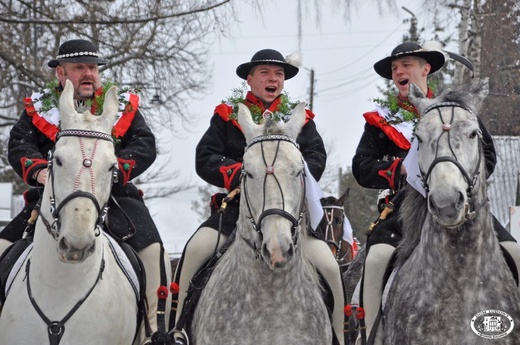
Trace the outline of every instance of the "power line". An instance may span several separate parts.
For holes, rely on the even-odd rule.
[[[344,98],[347,96],[350,96],[356,93],[377,81],[379,78],[379,76],[375,76],[375,77],[371,79],[366,83],[358,87],[351,89],[345,91],[340,93],[335,94],[333,94],[338,96],[339,97],[329,98],[325,98],[319,97],[320,93],[317,93],[317,95],[320,99],[320,101],[324,102],[328,102],[333,101]],[[326,95],[329,96],[333,96],[331,95]]]
[[[372,49],[371,49],[366,53],[357,59],[344,66],[340,68],[339,69],[324,73],[321,75],[326,75],[334,73],[336,73],[350,66],[359,61],[365,57],[376,49],[384,42],[396,32],[404,23],[401,23],[388,35],[381,41],[377,44],[372,46]]]

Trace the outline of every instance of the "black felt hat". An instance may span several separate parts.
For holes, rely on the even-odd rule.
[[[87,40],[79,39],[71,40],[65,42],[60,45],[58,54],[55,59],[50,60],[48,63],[48,67],[54,68],[58,66],[60,62],[87,63],[95,63],[99,65],[104,65],[109,61],[102,58],[97,49],[95,45],[91,42]]]
[[[285,75],[285,80],[291,79],[293,77],[298,73],[299,69],[298,67],[292,64],[288,63],[281,53],[275,50],[271,49],[263,49],[254,54],[250,62],[243,63],[237,67],[236,72],[239,77],[246,80],[249,73],[252,67],[259,65],[278,65],[283,67]]]
[[[392,51],[391,55],[379,61],[374,64],[374,70],[381,76],[387,79],[392,79],[392,61],[398,58],[409,56],[416,56],[425,59],[431,66],[430,74],[435,72],[444,66],[445,60],[444,54],[436,50],[426,50],[418,44],[414,42],[404,42],[395,47]]]

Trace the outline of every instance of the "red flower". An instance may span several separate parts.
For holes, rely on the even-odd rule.
[[[364,319],[365,317],[365,312],[363,308],[359,307],[358,307],[356,311],[356,315],[355,315],[358,320]]]
[[[170,289],[171,293],[175,295],[179,293],[180,289],[179,285],[175,282],[172,282],[170,285]]]
[[[157,291],[157,296],[158,294],[159,299],[166,299],[168,296],[168,292],[169,294],[168,288],[165,286],[160,286]]]

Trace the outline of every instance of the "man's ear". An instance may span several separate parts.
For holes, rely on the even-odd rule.
[[[62,66],[61,65],[57,65],[59,66],[56,66],[56,75],[58,78],[59,80],[64,74],[64,70]]]
[[[429,63],[425,63],[423,67],[423,76],[427,76],[429,73],[431,69],[431,65]]]

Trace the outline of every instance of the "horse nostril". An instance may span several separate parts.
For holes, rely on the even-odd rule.
[[[62,237],[60,240],[59,238],[58,247],[60,251],[65,251],[69,249],[69,245],[66,240],[65,237]]]
[[[287,252],[287,258],[288,260],[294,256],[295,250],[294,244],[291,243],[290,247]]]
[[[270,257],[270,253],[267,247],[267,244],[265,243],[263,244],[262,245],[262,250],[261,248],[262,255],[265,259],[266,258]]]

